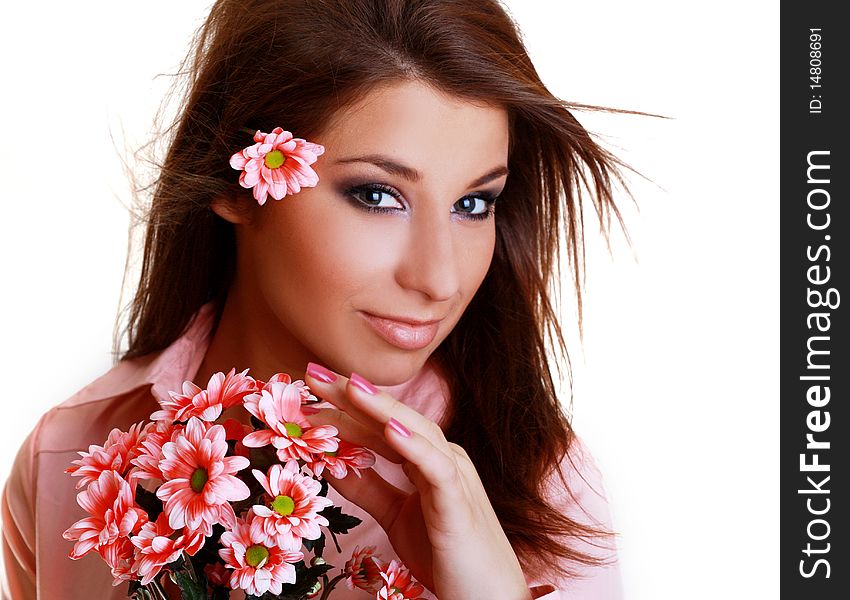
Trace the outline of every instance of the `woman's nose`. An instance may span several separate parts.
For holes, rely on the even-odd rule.
[[[397,274],[397,281],[403,287],[421,292],[432,302],[446,301],[456,294],[460,287],[461,257],[451,220],[451,212],[443,215],[429,214],[419,214],[410,220],[410,237],[405,254],[400,262]]]

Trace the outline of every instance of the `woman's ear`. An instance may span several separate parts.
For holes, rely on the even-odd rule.
[[[225,220],[233,224],[244,224],[248,222],[250,218],[250,214],[248,209],[238,198],[231,196],[218,196],[212,200],[210,207],[212,211]]]

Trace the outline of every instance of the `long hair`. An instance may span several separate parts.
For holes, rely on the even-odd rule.
[[[235,239],[232,225],[215,215],[209,207],[215,197],[250,193],[237,185],[227,158],[247,140],[244,128],[268,131],[282,121],[299,137],[315,138],[333,115],[369,93],[377,83],[416,79],[464,100],[505,108],[509,118],[509,176],[501,196],[496,223],[496,244],[491,268],[463,316],[433,356],[448,380],[452,402],[442,425],[447,439],[462,446],[474,462],[495,511],[524,568],[570,578],[578,569],[557,567],[561,563],[594,565],[604,560],[574,547],[576,539],[604,545],[613,533],[570,519],[545,501],[543,482],[554,473],[563,458],[569,459],[574,438],[568,415],[557,396],[552,367],[562,373],[560,364],[547,356],[547,338],[552,340],[569,368],[569,358],[554,302],[560,277],[559,252],[564,247],[571,267],[581,331],[581,291],[584,271],[583,192],[591,197],[600,226],[607,239],[613,214],[624,225],[612,195],[625,165],[595,142],[570,109],[614,110],[565,102],[553,96],[540,80],[510,15],[497,0],[218,0],[195,37],[181,70],[186,77],[181,112],[164,134],[167,150],[151,188],[140,280],[126,318],[128,347],[121,360],[162,350],[179,337],[193,314],[204,304],[213,300],[219,317],[235,268]]]

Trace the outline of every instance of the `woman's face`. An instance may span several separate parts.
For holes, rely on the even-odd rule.
[[[261,206],[254,205],[250,218],[237,224],[238,274],[228,302],[244,328],[238,343],[257,365],[251,367],[254,374],[278,372],[303,373],[309,360],[346,374],[355,371],[379,385],[395,385],[412,377],[457,323],[488,271],[494,251],[495,227],[490,199],[499,195],[506,182],[509,134],[506,110],[479,106],[442,94],[419,82],[396,82],[374,90],[365,100],[339,113],[321,135],[309,140],[325,146],[325,152],[313,166],[320,179],[318,185]],[[376,317],[436,323],[417,327]]]

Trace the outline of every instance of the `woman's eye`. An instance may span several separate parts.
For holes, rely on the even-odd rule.
[[[388,211],[403,208],[396,198],[394,192],[379,186],[363,186],[350,189],[349,194],[355,198],[368,209],[379,209]]]
[[[458,212],[476,215],[488,213],[490,203],[486,198],[475,196],[467,196],[455,203]]]

